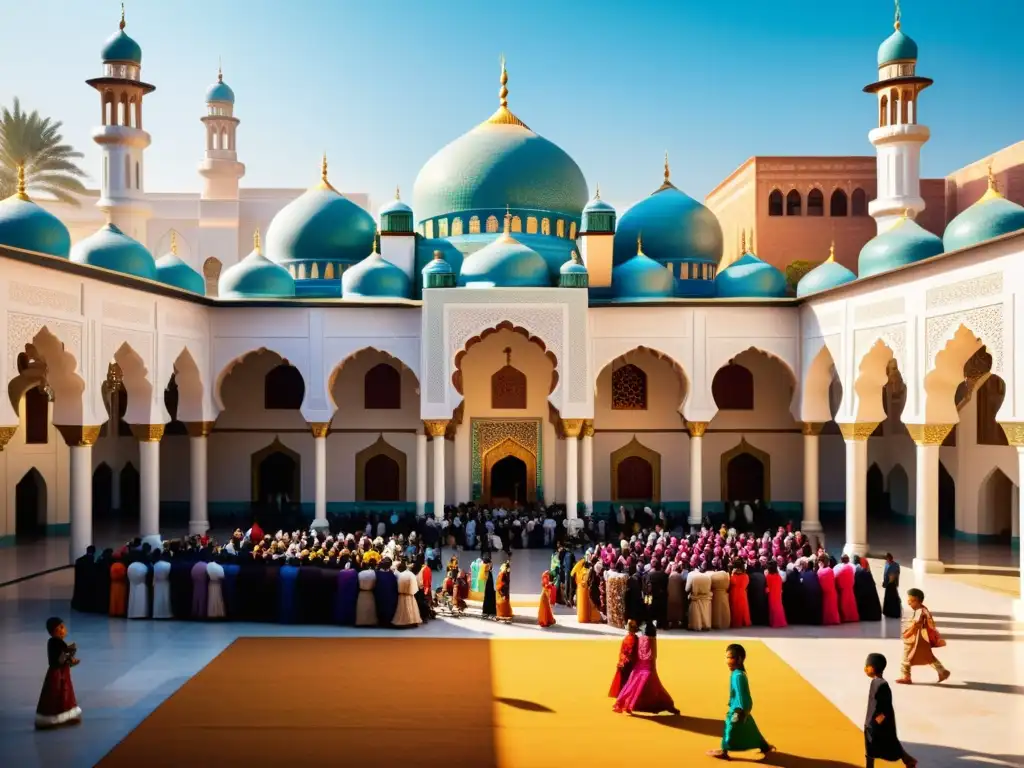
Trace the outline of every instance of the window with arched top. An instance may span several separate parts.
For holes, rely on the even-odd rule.
[[[425,229],[425,237],[430,238],[434,237],[434,221],[428,221],[424,223]]]
[[[754,410],[754,390],[752,373],[745,367],[734,363],[730,363],[717,371],[712,382],[712,396],[719,410]]]
[[[478,216],[472,216],[469,220],[469,225],[468,230],[469,234],[479,234],[481,230],[480,220]]]
[[[556,236],[560,238],[565,238],[565,221],[560,219],[556,223]]]
[[[392,410],[401,409],[401,374],[395,367],[387,363],[380,363],[367,371],[364,377],[364,408],[368,410]]]
[[[310,279],[319,279],[320,275],[319,269],[319,265],[315,262],[311,265],[310,272]]]
[[[335,278],[335,268],[334,263],[326,263],[324,274],[324,279],[331,280]]]
[[[300,263],[297,267],[297,279],[306,279],[307,275],[307,272],[305,263]]]
[[[141,189],[141,184],[140,163],[136,160],[135,167],[135,186],[136,190]]]
[[[486,223],[486,233],[498,233],[498,219],[492,215],[487,218]]]
[[[300,408],[305,394],[304,381],[299,370],[285,361],[268,372],[264,380],[264,410],[277,410],[296,409]]]
[[[888,125],[888,96],[882,95],[879,101],[879,126],[884,127]]]
[[[642,369],[633,364],[627,364],[613,370],[611,391],[612,401],[611,406],[613,410],[647,410],[647,375]]]
[[[546,217],[541,220],[541,234],[546,235],[550,235],[551,231],[551,225],[550,220]]]
[[[830,200],[829,213],[830,217],[844,217],[848,215],[848,199],[844,190],[840,189],[833,190]]]
[[[531,216],[527,218],[526,231],[529,234],[536,234],[538,230],[538,221],[536,217]]]
[[[570,222],[569,233],[570,231],[569,237],[574,240],[576,239],[577,231],[576,222]]]
[[[786,216],[800,216],[802,213],[802,198],[799,192],[794,189],[789,192],[786,197]]]
[[[890,125],[897,125],[899,120],[900,108],[899,90],[893,89],[890,92],[890,99],[889,122]]]
[[[518,233],[522,232],[522,221],[520,216],[517,215],[512,217],[511,224],[511,232]]]
[[[768,216],[783,216],[784,212],[784,201],[782,192],[777,189],[773,189],[768,196]]]
[[[807,200],[807,215],[812,216],[819,217],[824,215],[824,197],[821,190],[815,188],[809,192]]]
[[[210,257],[205,260],[202,271],[206,286],[206,295],[210,297],[216,297],[218,294],[218,283],[222,268],[222,264],[218,258]]]
[[[527,378],[525,374],[509,363],[491,375],[491,409],[522,410],[527,408]]]
[[[463,233],[463,222],[460,217],[456,217],[452,219],[451,228],[451,236],[461,236]]]
[[[449,236],[449,224],[447,219],[440,219],[438,222],[438,237],[444,238]]]
[[[851,197],[851,214],[854,216],[868,216],[867,200],[865,191],[859,187],[853,190]]]

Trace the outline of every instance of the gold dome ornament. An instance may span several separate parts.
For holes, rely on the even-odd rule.
[[[502,125],[514,125],[525,129],[530,130],[527,125],[509,110],[508,105],[508,90],[507,86],[508,78],[504,54],[500,57],[501,67],[501,72],[500,81],[501,87],[499,91],[499,107],[483,124]]]

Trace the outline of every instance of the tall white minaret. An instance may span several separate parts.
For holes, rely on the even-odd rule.
[[[879,46],[877,61],[879,73],[877,81],[865,87],[865,92],[877,94],[877,127],[869,132],[869,139],[877,150],[877,196],[869,205],[869,212],[876,220],[879,234],[887,230],[906,212],[913,218],[926,208],[920,190],[920,154],[922,145],[930,138],[930,130],[919,122],[919,94],[934,81],[916,75],[918,45],[901,30],[900,0],[896,0],[894,33]]]
[[[235,97],[233,91],[223,80],[222,69],[218,67],[217,81],[206,92],[207,114],[201,118],[206,134],[206,147],[204,160],[199,164],[199,174],[204,177],[203,200],[237,200],[239,196],[239,181],[244,175],[246,167],[237,160],[236,134],[239,121],[233,114]]]
[[[102,51],[103,76],[85,81],[101,94],[102,124],[93,130],[92,136],[103,152],[101,195],[96,205],[108,215],[110,221],[124,233],[145,244],[147,239],[146,223],[151,214],[144,192],[144,152],[151,142],[151,136],[143,130],[143,97],[156,89],[141,80],[142,51],[139,45],[125,33],[124,5],[118,32],[108,39]]]

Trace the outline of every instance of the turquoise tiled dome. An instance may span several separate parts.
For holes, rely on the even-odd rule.
[[[797,297],[801,297],[836,287],[855,280],[856,276],[852,271],[834,260],[834,250],[830,254],[829,259],[808,272],[798,282],[796,292]]]
[[[503,288],[548,287],[552,285],[547,262],[540,254],[516,240],[510,233],[511,215],[506,213],[504,233],[491,243],[465,258],[461,267],[458,284],[467,287],[490,287]]]
[[[897,61],[912,60],[916,61],[918,57],[918,45],[897,27],[895,31],[880,45],[877,56],[878,66],[881,67],[891,62]]]
[[[601,200],[599,190],[596,195],[596,196],[589,201],[588,201],[583,210],[583,214],[592,213],[615,213],[615,208],[602,199]]]
[[[156,261],[156,279],[164,284],[201,295],[205,295],[206,282],[204,278],[195,270],[177,256],[176,239],[172,231],[171,251]]]
[[[382,257],[375,244],[373,252],[363,260],[344,271],[341,278],[343,298],[409,298],[411,283],[404,271]]]
[[[445,258],[442,250],[438,249],[433,252],[433,258],[421,269],[422,283],[422,288],[428,289],[433,288],[448,288],[455,287],[457,279],[455,272]]]
[[[412,210],[409,206],[396,196],[396,198],[390,201],[380,208],[379,215],[383,216],[395,213],[406,213],[411,214]]]
[[[858,276],[861,278],[886,271],[941,254],[944,250],[942,240],[919,225],[912,219],[905,216],[897,221],[889,230],[871,239],[861,250],[858,261]]]
[[[638,241],[636,251],[633,257],[612,269],[612,293],[617,301],[638,301],[668,298],[673,296],[674,278],[669,269],[647,256]]]
[[[75,244],[70,253],[71,261],[98,267],[152,280],[157,279],[156,266],[152,255],[142,244],[125,234],[112,223],[108,223],[93,234]]]
[[[460,211],[513,209],[546,211],[578,218],[588,197],[587,185],[581,170],[569,155],[553,143],[533,132],[507,108],[507,73],[502,70],[501,106],[490,118],[438,151],[420,170],[414,186],[414,207],[421,221]]]
[[[718,273],[715,278],[716,293],[719,298],[775,298],[784,297],[786,293],[786,280],[782,272],[750,252],[746,252],[740,258]]]
[[[994,179],[990,173],[989,188],[979,200],[955,217],[946,228],[943,237],[944,250],[948,252],[972,246],[987,240],[1024,228],[1024,207],[1006,199],[998,191]]]
[[[614,240],[613,264],[621,264],[633,257],[638,236],[642,234],[645,253],[651,258],[662,264],[672,261],[687,260],[701,260],[717,264],[721,258],[723,249],[723,234],[718,220],[709,209],[671,184],[666,161],[665,182],[653,194],[629,208],[619,219]]]
[[[230,299],[259,298],[286,298],[295,296],[295,281],[285,268],[271,261],[263,255],[257,232],[253,251],[241,261],[223,272],[218,280],[218,297]]]
[[[214,102],[223,102],[233,104],[235,101],[235,96],[232,89],[223,81],[222,74],[218,71],[218,80],[207,89],[205,99],[207,103]]]
[[[336,262],[345,266],[359,263],[372,249],[376,228],[373,217],[359,206],[339,194],[328,182],[325,159],[322,169],[322,179],[320,184],[308,190],[277,213],[268,228],[266,238],[266,251],[268,258],[279,264],[289,264],[295,262]]]
[[[571,258],[560,267],[559,282],[559,287],[586,288],[589,284],[589,274],[578,253],[573,251]]]
[[[19,171],[19,192],[0,202],[0,245],[66,258],[70,255],[71,239],[67,229],[60,220],[30,200],[23,190],[24,180],[23,171]]]
[[[103,62],[130,62],[141,66],[142,54],[140,45],[124,32],[125,26],[125,19],[122,11],[122,16],[119,26],[119,31],[110,37],[106,42],[101,52]]]

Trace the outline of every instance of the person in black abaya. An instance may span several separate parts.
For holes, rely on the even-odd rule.
[[[804,592],[798,571],[794,568],[787,568],[782,591],[783,606],[788,624],[807,624],[807,617],[806,604]]]
[[[172,612],[175,619],[182,620],[191,618],[193,583],[191,576],[191,571],[195,561],[184,552],[180,551],[175,553],[171,563],[170,583]]]
[[[902,606],[899,593],[900,567],[890,552],[885,555],[885,563],[883,571],[883,584],[884,594],[883,613],[885,617],[898,619],[902,618]]]
[[[497,612],[496,593],[492,566],[490,557],[484,557],[483,562],[487,570],[487,574],[484,589],[484,595],[482,607],[482,616],[485,618],[497,618]]]
[[[318,597],[317,593],[321,578],[321,568],[306,561],[301,561],[298,571],[295,594],[296,616],[298,624],[316,624],[317,602]]]
[[[390,626],[398,606],[398,586],[396,574],[391,570],[392,561],[386,557],[381,560],[376,572],[376,580],[374,588],[374,598],[379,626]]]
[[[650,572],[646,574],[651,601],[649,619],[655,621],[657,629],[666,629],[668,611],[668,574],[664,572],[663,568],[659,560],[655,559]]]
[[[854,555],[853,560],[855,567],[854,592],[860,621],[880,621],[882,617],[881,606],[876,585],[866,558]]]
[[[915,766],[919,762],[907,753],[898,738],[891,689],[882,676],[887,664],[885,656],[881,654],[871,653],[865,661],[865,673],[871,678],[864,729],[866,762],[868,768],[874,768],[876,759],[894,762],[901,761],[907,766]]]
[[[820,581],[814,568],[808,561],[803,561],[799,575],[804,599],[806,623],[812,625],[821,626],[823,617],[823,599]]]
[[[644,599],[644,582],[638,571],[634,570],[628,579],[625,590],[625,618],[627,622],[631,620],[640,625],[646,622],[646,607]]]
[[[91,612],[92,597],[96,589],[95,580],[95,546],[89,545],[85,555],[75,560],[74,569],[74,585],[71,606],[73,610],[84,612]]]
[[[113,550],[108,548],[104,550],[100,557],[96,560],[93,566],[93,591],[90,597],[90,611],[94,613],[107,614],[109,607],[110,579],[110,570],[113,560]]]
[[[749,581],[747,592],[751,618],[752,626],[768,626],[768,608],[767,585],[763,570],[757,566],[748,571]]]

